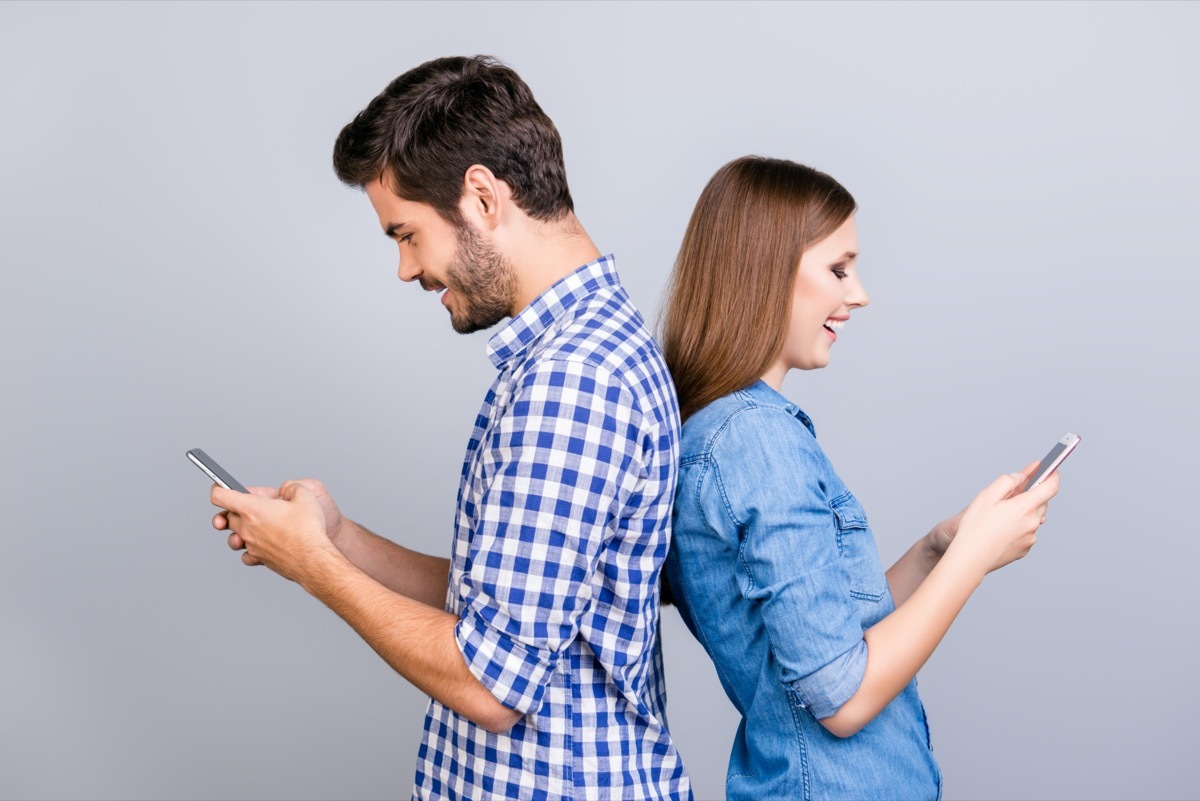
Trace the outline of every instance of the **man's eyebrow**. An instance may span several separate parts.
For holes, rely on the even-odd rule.
[[[404,227],[408,223],[404,222],[400,222],[396,223],[392,223],[388,225],[384,232],[386,237],[393,238],[397,230]]]

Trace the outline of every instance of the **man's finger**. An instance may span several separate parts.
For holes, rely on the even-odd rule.
[[[285,482],[280,486],[279,493],[279,497],[284,500],[289,501],[294,501],[303,496],[311,496],[315,498],[315,493],[310,488],[300,481],[290,480]]]
[[[212,520],[213,527],[218,530],[224,530],[229,527],[225,512],[220,512],[215,514]]]
[[[274,499],[280,497],[277,489],[273,487],[257,486],[251,486],[247,488],[250,494],[257,496]]]
[[[304,478],[297,480],[286,482],[300,484],[314,493],[317,494],[319,489],[323,487],[321,480],[310,478]]]
[[[224,488],[214,483],[210,492],[210,502],[214,505],[229,511],[243,511],[256,500],[253,496],[233,490]]]
[[[246,546],[244,539],[238,533],[231,533],[227,539],[227,543],[232,550],[243,550]]]

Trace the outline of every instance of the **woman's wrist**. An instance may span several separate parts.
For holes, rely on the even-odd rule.
[[[944,555],[955,538],[962,515],[961,513],[940,522],[932,528],[925,538],[930,558],[936,562]]]
[[[923,538],[923,543],[926,559],[934,563],[940,560],[945,553],[953,539],[953,533],[945,529],[947,521],[943,521],[930,530]]]
[[[988,561],[986,557],[973,542],[953,540],[938,561],[951,573],[967,579],[971,583],[973,588],[981,584],[989,571]]]

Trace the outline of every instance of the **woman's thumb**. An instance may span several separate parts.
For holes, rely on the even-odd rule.
[[[1009,495],[1019,484],[1023,477],[1022,473],[1007,473],[999,476],[984,490],[984,494],[996,503]]]

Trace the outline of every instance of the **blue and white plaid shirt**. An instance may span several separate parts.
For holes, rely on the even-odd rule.
[[[493,734],[431,699],[417,762],[413,799],[691,799],[689,780],[666,728],[664,679],[659,636],[659,574],[667,552],[678,455],[679,420],[674,389],[660,351],[618,280],[610,255],[582,267],[552,286],[489,340],[489,356],[499,372],[476,420],[463,465],[446,609],[460,617],[456,637],[469,669],[500,702],[524,715],[507,733]]]

